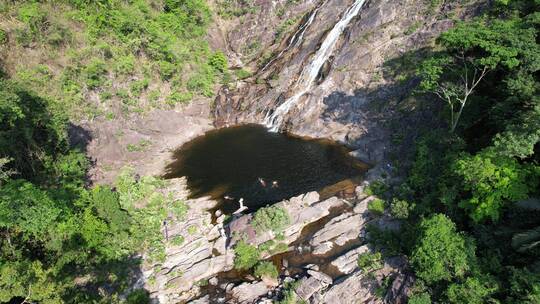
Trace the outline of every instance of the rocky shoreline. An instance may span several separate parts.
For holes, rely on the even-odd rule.
[[[271,232],[257,234],[250,222],[253,214],[244,214],[225,224],[225,215],[220,215],[213,224],[210,211],[217,202],[206,199],[189,199],[185,179],[173,179],[167,191],[176,200],[186,201],[190,208],[184,220],[168,222],[163,231],[167,230],[166,257],[162,263],[144,264],[139,284],[150,292],[151,296],[159,303],[270,303],[282,297],[285,284],[295,281],[295,288],[291,291],[301,300],[313,303],[336,303],[336,298],[341,303],[357,303],[359,298],[364,303],[383,303],[375,294],[376,289],[383,286],[385,280],[392,280],[392,303],[403,303],[412,280],[407,274],[406,262],[400,256],[386,259],[382,268],[371,271],[361,270],[357,265],[358,255],[370,251],[366,238],[366,222],[377,223],[390,220],[373,215],[366,206],[375,197],[364,195],[360,186],[354,199],[344,200],[335,196],[321,201],[317,192],[308,193],[275,204],[287,210],[292,220],[283,230],[285,235],[278,241],[296,255],[311,254],[317,256],[323,256],[335,248],[329,264],[337,270],[330,275],[324,272],[322,265],[306,264],[300,273],[289,276],[288,267],[283,267],[278,281],[258,280],[248,275],[239,276],[244,282],[220,277],[221,273],[232,271],[234,266],[234,246],[240,235],[249,236],[245,239],[250,245],[258,246],[277,237]],[[331,218],[307,239],[302,239],[304,228],[327,216]],[[354,238],[360,240],[359,244],[351,249],[343,245]],[[332,208],[347,207],[349,211],[342,213],[331,213]],[[261,257],[268,260],[282,252],[265,253]],[[184,242],[178,246],[169,241],[181,236]],[[287,265],[287,260],[282,260],[280,265]],[[214,290],[212,295],[207,293],[210,288]]]

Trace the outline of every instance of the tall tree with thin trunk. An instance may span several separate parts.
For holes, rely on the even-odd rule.
[[[435,55],[425,60],[418,69],[417,74],[421,79],[420,88],[422,92],[431,92],[448,105],[450,113],[450,131],[455,132],[463,113],[476,89],[491,71],[507,68],[511,69],[519,65],[522,49],[514,41],[519,40],[534,40],[534,33],[525,28],[521,28],[516,22],[504,20],[491,20],[479,19],[470,24],[460,23],[453,29],[442,34],[436,43],[442,50]]]

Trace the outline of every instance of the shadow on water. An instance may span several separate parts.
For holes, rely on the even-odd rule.
[[[165,178],[172,178],[186,176],[193,197],[209,196],[223,202],[220,209],[227,213],[233,213],[238,207],[238,201],[241,197],[250,211],[306,192],[319,190],[342,181],[360,176],[366,171],[367,166],[348,155],[350,151],[345,147],[331,141],[300,138],[278,133],[269,132],[261,125],[245,125],[211,131],[189,142],[175,152],[175,161],[166,168]],[[224,199],[225,195],[234,199],[228,200]],[[277,185],[273,185],[273,181],[277,181]]]

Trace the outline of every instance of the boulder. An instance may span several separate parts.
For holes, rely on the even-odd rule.
[[[370,279],[364,276],[360,271],[356,271],[344,279],[339,282],[337,282],[322,294],[322,303],[334,304],[336,303],[345,304],[368,303],[382,303],[382,301],[378,299],[375,294],[375,290],[379,286],[376,280]]]
[[[310,245],[313,246],[315,254],[323,254],[328,252],[332,249],[338,238],[339,238],[338,243],[342,245],[348,241],[360,237],[365,223],[365,217],[361,214],[355,214],[350,211],[332,219],[313,235],[310,241]]]
[[[232,289],[232,296],[240,303],[252,303],[258,298],[267,294],[269,290],[265,282],[259,281],[260,282],[248,283],[244,283]]]
[[[344,274],[349,274],[353,272],[353,271],[357,269],[357,264],[358,256],[361,254],[369,251],[368,246],[364,245],[355,249],[353,249],[340,256],[331,262],[331,265],[336,267],[338,270]]]

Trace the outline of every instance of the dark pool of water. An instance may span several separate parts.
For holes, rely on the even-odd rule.
[[[308,191],[320,190],[348,179],[356,178],[365,172],[368,167],[348,155],[349,150],[343,146],[327,140],[304,139],[283,134],[268,132],[264,127],[257,125],[245,125],[211,131],[187,143],[175,152],[175,161],[168,166],[164,178],[170,178],[186,176],[193,197],[209,196],[222,202],[220,209],[227,213],[232,213],[239,207],[238,200],[243,197],[244,204],[250,208],[248,213],[256,209]],[[272,187],[272,181],[277,181],[278,187]],[[266,186],[262,185],[258,178],[265,180]],[[233,200],[224,199],[225,195],[234,198]]]

